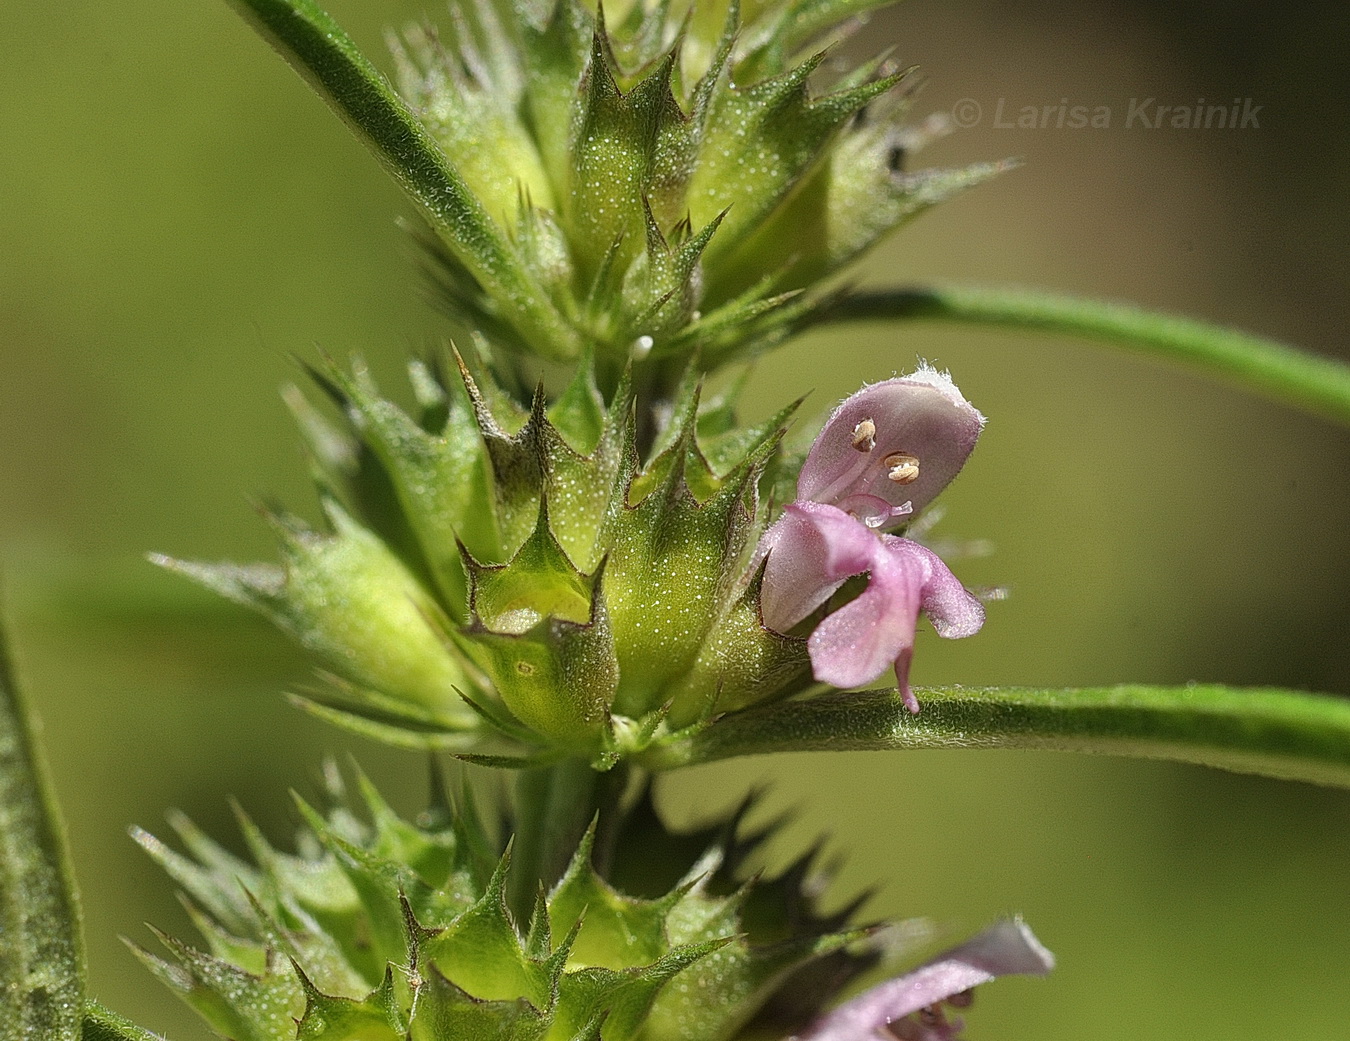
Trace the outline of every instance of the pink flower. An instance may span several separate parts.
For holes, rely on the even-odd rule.
[[[966,1008],[971,1002],[970,988],[1004,975],[1017,974],[1045,975],[1054,967],[1054,957],[1020,920],[1005,920],[995,924],[973,939],[901,977],[884,982],[818,1018],[806,1031],[792,1041],[952,1041],[963,1027],[960,1018],[948,1019],[947,1008]]]
[[[761,606],[764,624],[785,633],[825,603],[850,576],[869,573],[867,590],[817,624],[807,643],[815,678],[843,689],[872,682],[893,664],[900,692],[912,713],[920,709],[907,681],[918,615],[923,610],[941,637],[956,638],[972,635],[983,625],[984,610],[935,553],[918,543],[885,533],[927,505],[958,473],[976,442],[985,419],[965,400],[947,375],[926,367],[909,376],[874,384],[849,397],[835,410],[813,444],[799,477],[796,500],[762,536],[755,561],[765,561]]]

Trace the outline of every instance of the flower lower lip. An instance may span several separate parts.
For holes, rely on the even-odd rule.
[[[867,572],[869,584],[856,598],[830,613],[816,625],[807,643],[816,680],[846,689],[872,682],[893,665],[898,687],[911,711],[919,710],[907,680],[919,612],[928,614],[939,634],[950,638],[974,634],[983,623],[983,609],[934,552],[911,540],[879,534],[856,517],[832,505],[799,501],[789,506],[780,520],[766,533],[759,550],[766,557],[760,604],[766,625],[781,631],[792,628],[827,601],[847,578]]]

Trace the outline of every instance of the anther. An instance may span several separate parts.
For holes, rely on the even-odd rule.
[[[854,426],[851,438],[852,447],[861,452],[871,452],[876,446],[876,428],[872,419],[866,417]]]
[[[919,475],[920,460],[916,457],[903,452],[897,452],[887,455],[883,461],[888,471],[887,476],[890,481],[899,484],[909,484],[916,480]]]
[[[970,1008],[974,1000],[974,993],[973,989],[969,988],[965,990],[952,995],[945,999],[946,1004],[953,1008],[960,1009]]]

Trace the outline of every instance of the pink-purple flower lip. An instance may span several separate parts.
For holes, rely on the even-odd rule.
[[[836,506],[800,501],[789,505],[761,541],[760,554],[767,554],[761,592],[761,610],[765,625],[786,633],[824,603],[852,575],[869,573],[867,589],[817,624],[807,642],[816,680],[844,689],[870,683],[894,664],[898,688],[912,713],[919,707],[907,681],[919,611],[926,613],[940,635],[951,639],[975,634],[984,622],[984,609],[932,550],[908,539],[878,533]]]

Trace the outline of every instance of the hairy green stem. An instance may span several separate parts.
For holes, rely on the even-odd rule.
[[[0,632],[0,1041],[76,1041],[80,1036],[83,1017],[84,958],[78,911],[60,823],[46,770],[33,736],[34,725],[14,679],[4,638]]]
[[[911,716],[894,689],[833,693],[729,715],[691,737],[651,749],[643,763],[651,769],[665,769],[746,755],[791,751],[894,750],[916,748],[1032,748],[1173,760],[1334,786],[1350,787],[1350,700],[1286,690],[1233,688],[1214,685],[1126,686],[1052,690],[1021,688],[929,688],[917,690],[923,711]]]
[[[612,804],[624,782],[622,768],[600,775],[583,759],[569,759],[553,765],[522,770],[517,776],[514,806],[516,816],[511,868],[508,880],[508,903],[520,922],[527,921],[540,885],[547,889],[561,877],[591,822]]]
[[[1130,350],[1163,357],[1206,370],[1238,386],[1350,426],[1350,364],[1328,357],[1306,353],[1286,344],[1188,318],[1152,312],[1132,306],[1026,290],[947,287],[924,287],[859,293],[843,299],[822,319],[826,322],[878,320],[933,320],[1058,333],[1105,341]]]

